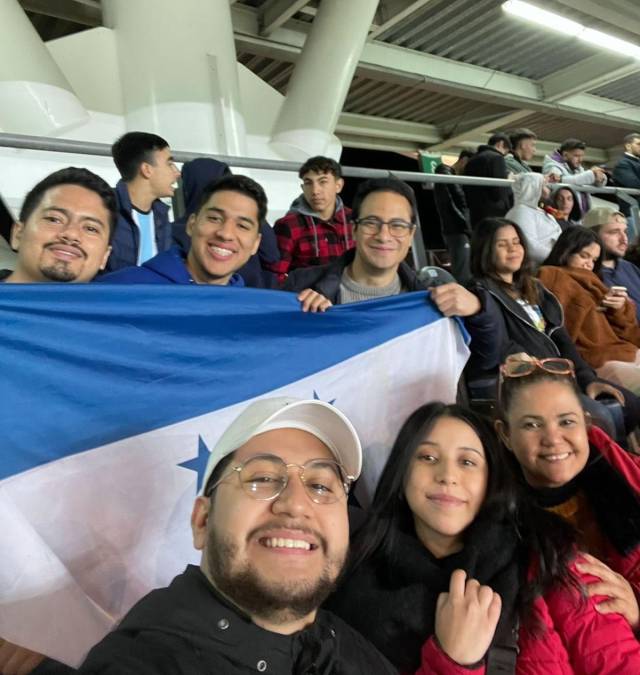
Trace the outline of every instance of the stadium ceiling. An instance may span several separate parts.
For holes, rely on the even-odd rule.
[[[567,137],[581,137],[589,146],[588,158],[602,163],[618,153],[623,134],[640,127],[640,61],[625,57],[515,18],[501,10],[502,0],[380,0],[369,38],[352,82],[336,132],[346,145],[408,151],[446,152],[482,142],[490,132],[526,125],[543,139],[540,149],[543,153]],[[238,60],[283,94],[319,5],[317,0],[230,0]],[[531,0],[533,4],[640,46],[640,17],[637,0]],[[44,39],[102,24],[99,0],[20,0]]]

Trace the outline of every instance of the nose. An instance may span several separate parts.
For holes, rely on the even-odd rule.
[[[235,224],[231,218],[226,218],[222,224],[216,229],[215,234],[220,239],[225,241],[229,241],[233,239],[235,235]]]
[[[272,510],[273,514],[286,515],[296,518],[305,517],[309,516],[309,512],[313,508],[313,504],[302,481],[300,474],[300,470],[294,467],[290,472],[288,481],[286,486],[282,492],[272,503]]]
[[[81,227],[80,223],[72,219],[70,219],[63,227],[60,232],[60,238],[66,241],[71,242],[79,242],[81,237]]]
[[[439,484],[448,485],[452,485],[457,484],[457,474],[454,463],[444,460],[440,460],[436,466],[435,479]]]
[[[554,447],[561,439],[562,434],[560,429],[558,425],[554,424],[547,424],[542,427],[541,442],[545,447]]]
[[[389,227],[388,223],[384,222],[379,229],[376,235],[376,238],[386,241],[391,240],[392,238]]]

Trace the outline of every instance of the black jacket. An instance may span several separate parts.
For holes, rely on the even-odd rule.
[[[352,263],[355,257],[355,249],[351,249],[334,261],[326,265],[303,268],[299,268],[290,272],[285,283],[283,290],[297,292],[310,288],[323,295],[335,305],[339,304],[340,286],[342,275],[346,267]],[[402,262],[398,269],[398,273],[403,291],[407,292],[424,290],[428,287],[419,280],[416,274],[406,263]]]
[[[618,186],[630,188],[640,188],[640,158],[633,157],[628,154],[624,154],[616,165],[613,171],[613,179]],[[620,209],[626,216],[630,216],[630,205],[623,201],[619,201]]]
[[[469,215],[464,192],[461,185],[450,183],[434,183],[434,198],[441,224],[442,236],[464,234],[471,237],[471,230],[469,224]],[[435,174],[446,175],[456,175],[454,170],[446,164],[440,163],[435,170]]]
[[[84,675],[235,675],[263,672],[284,675],[393,675],[397,672],[363,637],[338,618],[324,610],[319,610],[313,626],[292,635],[283,635],[260,628],[238,610],[222,600],[198,567],[189,565],[184,573],[175,578],[169,587],[153,591],[134,606],[117,628],[92,649],[78,672]]]
[[[478,315],[465,319],[465,324],[471,335],[471,356],[468,368],[471,376],[495,374],[499,365],[511,354],[523,352],[539,358],[562,357],[573,361],[579,386],[584,390],[588,384],[598,379],[594,370],[582,359],[564,326],[564,319],[562,307],[556,297],[536,280],[539,290],[539,305],[546,323],[544,334],[534,326],[525,310],[492,279],[480,279],[469,288],[480,298],[482,309]],[[485,328],[492,325],[492,336]]]
[[[465,186],[463,188],[469,210],[471,228],[474,229],[479,221],[486,217],[503,217],[513,204],[513,194],[510,186]],[[480,145],[477,154],[468,160],[465,170],[465,175],[478,177],[507,178],[508,174],[506,163],[503,155],[492,146]]]

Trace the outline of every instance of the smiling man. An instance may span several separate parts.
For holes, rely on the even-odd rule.
[[[350,421],[334,407],[321,401],[274,398],[256,401],[243,411],[222,435],[211,454],[205,474],[203,495],[196,498],[191,519],[194,547],[202,552],[200,567],[191,565],[166,588],[151,592],[134,607],[115,630],[91,651],[79,672],[142,675],[208,673],[257,673],[337,675],[372,675],[396,672],[368,642],[336,617],[318,607],[333,589],[346,558],[348,545],[347,495],[351,481],[360,474],[362,456],[360,443]]]
[[[42,180],[27,194],[21,209],[19,219],[13,226],[11,238],[12,247],[19,252],[14,271],[0,270],[0,280],[10,283],[73,282],[89,282],[104,268],[111,250],[110,243],[116,220],[115,193],[104,180],[86,169],[70,167],[55,172]]]
[[[97,280],[105,283],[190,284],[200,284],[244,286],[244,281],[237,272],[258,249],[260,242],[260,223],[265,219],[267,210],[267,198],[261,186],[250,178],[239,175],[227,175],[215,181],[203,190],[199,208],[187,221],[186,230],[192,242],[187,253],[177,246],[155,256],[139,267],[130,267],[101,277]]]

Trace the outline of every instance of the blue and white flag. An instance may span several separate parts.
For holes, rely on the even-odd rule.
[[[329,401],[351,418],[365,447],[365,473],[360,485],[360,498],[370,496],[399,426],[413,409],[431,399],[454,401],[457,381],[469,353],[459,323],[441,316],[423,292],[335,307],[323,314],[304,314],[293,294],[246,289],[191,286],[40,285],[0,287],[0,631],[2,637],[73,665],[150,589],[167,584],[187,563],[200,561],[191,543],[190,515],[209,452],[226,426],[254,398],[284,394]]]

